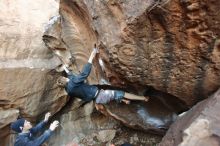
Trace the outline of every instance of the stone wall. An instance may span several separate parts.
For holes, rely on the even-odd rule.
[[[34,122],[39,121],[47,111],[52,112],[54,119],[59,118],[63,127],[56,132],[55,137],[50,140],[48,144],[55,145],[56,141],[60,141],[59,145],[64,145],[70,142],[79,142],[91,135],[93,139],[99,138],[98,133],[105,130],[114,135],[115,125],[123,126],[109,117],[104,117],[101,123],[102,118],[93,115],[95,111],[92,103],[83,103],[79,101],[69,105],[69,100],[63,89],[56,87],[56,78],[62,74],[59,67],[61,60],[72,64],[70,68],[77,74],[87,61],[95,42],[99,48],[99,54],[95,59],[92,72],[88,80],[89,84],[103,84],[108,87],[120,89],[140,95],[147,95],[153,98],[152,102],[156,105],[161,105],[159,109],[147,104],[135,102],[130,106],[113,103],[105,107],[109,116],[111,116],[130,127],[147,131],[159,131],[150,124],[140,126],[141,120],[147,121],[152,117],[165,123],[166,129],[175,118],[177,113],[206,98],[220,87],[220,30],[219,25],[220,21],[219,8],[220,0],[163,0],[159,1],[153,0],[63,0],[37,0],[33,1],[19,0],[14,1],[2,0],[0,4],[0,93],[0,118],[1,140],[0,145],[11,145],[14,136],[8,125],[19,116],[24,117]],[[131,116],[136,119],[122,117],[124,113],[130,114],[133,110]],[[137,114],[140,109],[145,110],[144,115]],[[94,140],[89,142],[102,145],[99,141]],[[201,121],[202,125],[207,127],[207,121]],[[123,142],[114,138],[115,142],[119,144]],[[154,145],[160,138],[155,136]],[[92,126],[82,124],[83,120]],[[78,113],[85,116],[77,118]],[[148,143],[145,138],[141,144]],[[100,129],[102,125],[107,129]],[[138,145],[137,140],[132,141]],[[151,115],[147,119],[142,118]],[[147,137],[143,133],[141,137]],[[74,141],[72,136],[77,137]],[[118,130],[116,135],[122,131]],[[112,119],[114,124],[110,124]],[[60,137],[64,134],[65,138]]]
[[[28,119],[34,122],[39,119],[44,112],[51,111],[53,115],[64,106],[67,100],[66,94],[53,83],[55,83],[54,79],[58,74],[52,70],[61,63],[52,53],[51,51],[46,48],[42,40],[42,36],[46,26],[50,18],[58,13],[59,7],[59,1],[49,0],[46,1],[42,0],[29,1],[23,0],[10,1],[6,0],[1,0],[0,5],[1,9],[0,10],[1,15],[0,18],[0,111],[1,115],[0,118],[1,138],[0,145],[13,145],[8,142],[9,129],[8,125],[18,117],[19,115]]]

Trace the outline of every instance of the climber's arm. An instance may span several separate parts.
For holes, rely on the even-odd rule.
[[[52,133],[53,132],[49,129],[50,130],[46,130],[42,135],[35,139],[31,141],[25,140],[24,140],[23,144],[26,146],[36,146],[41,145],[47,140],[48,140]]]
[[[81,82],[85,80],[86,80],[86,79],[89,75],[91,71],[92,67],[92,62],[97,52],[97,51],[98,50],[94,49],[91,54],[88,60],[88,63],[84,65],[83,69],[80,74],[76,76],[74,80],[76,81],[74,82]]]
[[[92,64],[94,58],[98,52],[98,49],[96,48],[94,48],[88,60],[89,61],[87,62]]]
[[[43,121],[41,122],[31,129],[30,128],[31,133],[34,133],[35,134],[40,131],[43,130],[43,129],[46,124],[46,123],[47,122]]]

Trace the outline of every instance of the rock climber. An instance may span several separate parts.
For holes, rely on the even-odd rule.
[[[48,130],[46,130],[43,134],[38,137],[35,137],[37,133],[42,132],[42,131],[44,127],[48,121],[48,120],[51,115],[50,113],[46,113],[45,116],[44,120],[38,124],[34,127],[33,128],[31,124],[28,120],[22,119],[24,118],[19,119],[11,124],[11,129],[18,133],[18,135],[15,142],[14,146],[39,146],[43,144],[46,140],[48,140],[54,130],[58,127],[59,123],[58,121],[53,121],[53,122],[50,126]]]
[[[120,102],[122,101],[129,105],[131,99],[132,100],[137,100],[148,101],[150,97],[139,96],[122,91],[118,90],[102,90],[104,89],[99,90],[97,86],[93,85],[90,85],[86,83],[85,82],[91,71],[92,66],[92,62],[94,58],[98,52],[98,48],[94,48],[88,60],[88,62],[84,67],[81,73],[77,75],[72,73],[72,72],[67,69],[68,65],[64,63],[63,67],[68,76],[69,77],[63,77],[58,78],[57,83],[60,86],[64,87],[67,93],[70,97],[77,97],[83,100],[84,101],[89,101],[94,100],[98,104],[104,104],[108,103],[113,100]]]

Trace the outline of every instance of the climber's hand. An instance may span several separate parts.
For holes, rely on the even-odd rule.
[[[99,50],[96,46],[96,44],[94,44],[93,52],[97,53],[95,54],[99,53]]]
[[[99,53],[99,49],[97,48],[93,48],[93,52],[96,54]]]
[[[54,131],[59,125],[59,121],[55,121],[50,125],[49,129],[52,131]]]
[[[45,114],[44,122],[47,122],[49,118],[51,115],[51,113],[49,112]]]

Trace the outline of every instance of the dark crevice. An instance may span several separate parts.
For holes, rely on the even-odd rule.
[[[163,103],[172,111],[176,112],[178,114],[183,112],[189,109],[189,107],[181,100],[175,96],[172,95],[168,93],[166,93],[162,91],[157,90],[152,87],[150,87],[148,91],[146,93],[147,96],[153,97],[157,98]]]

